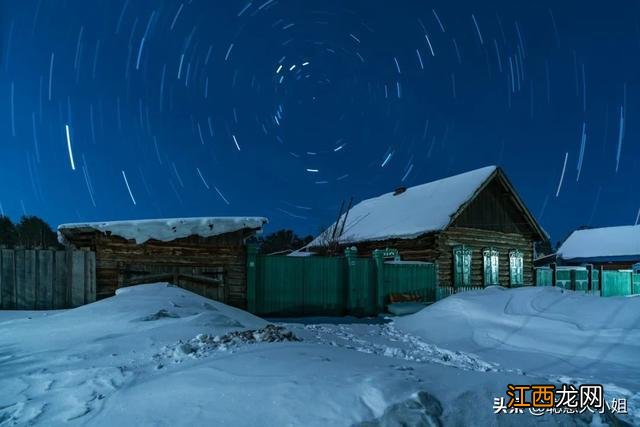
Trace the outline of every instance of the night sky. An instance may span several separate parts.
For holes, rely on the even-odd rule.
[[[637,1],[532,1],[286,1],[2,0],[0,10],[0,212],[16,219],[25,213],[41,216],[54,226],[64,222],[191,216],[265,216],[270,219],[269,232],[284,227],[313,235],[333,221],[342,200],[358,200],[491,164],[501,165],[529,207],[555,242],[580,225],[602,226],[637,223],[640,212],[640,31]]]

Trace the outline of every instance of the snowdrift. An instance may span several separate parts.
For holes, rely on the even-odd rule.
[[[394,324],[398,329],[422,338],[437,345],[478,355],[488,362],[497,363],[504,369],[510,369],[514,372],[536,375],[560,382],[595,382],[604,384],[612,396],[628,397],[633,408],[640,416],[640,371],[637,366],[640,355],[640,297],[606,297],[590,296],[553,287],[532,287],[513,289],[491,287],[482,291],[466,292],[449,297],[415,314],[397,319]]]
[[[508,290],[498,287],[492,287],[483,291],[465,292],[447,298],[413,315],[398,319],[395,323],[398,328],[441,344],[476,350],[508,350],[549,354],[579,358],[585,358],[602,363],[614,363],[636,368],[640,351],[640,298],[611,297],[607,298],[592,296],[550,287],[533,287]]]
[[[455,296],[393,324],[339,324],[317,325],[271,324],[255,316],[167,284],[151,284],[122,289],[114,297],[71,310],[50,312],[0,312],[0,425],[182,426],[206,425],[263,426],[302,425],[306,426],[463,425],[568,425],[592,420],[589,415],[544,417],[495,415],[492,410],[493,398],[504,395],[507,383],[541,383],[550,377],[525,374],[495,363],[494,354],[479,351],[476,355],[454,348],[462,343],[481,350],[483,346],[504,338],[504,347],[516,348],[517,340],[502,336],[518,326],[517,319],[542,319],[543,329],[522,327],[528,337],[561,326],[597,335],[598,320],[584,318],[572,324],[554,301],[564,295],[551,289],[546,297],[519,291],[488,290],[484,293]],[[619,307],[610,313],[612,329],[599,332],[614,341],[612,331],[626,330],[634,324],[635,312]],[[607,356],[622,363],[629,363],[628,352],[638,347],[631,341],[621,341],[624,356]],[[638,369],[624,366],[610,378],[618,384],[623,374],[632,379]],[[423,335],[451,344],[439,347]],[[562,347],[558,342],[548,348],[558,353]],[[471,319],[483,327],[468,328]],[[617,388],[626,397],[632,398],[627,389]],[[414,330],[416,335],[400,330],[400,326]],[[499,301],[487,309],[486,301]],[[637,406],[633,401],[630,408],[637,412]]]

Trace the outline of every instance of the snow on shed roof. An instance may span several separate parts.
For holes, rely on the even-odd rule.
[[[268,222],[266,218],[260,217],[200,217],[198,218],[182,218],[134,220],[62,224],[58,228],[58,235],[60,243],[64,243],[68,240],[64,237],[72,231],[84,229],[93,230],[118,236],[130,240],[135,240],[138,245],[152,239],[163,241],[169,241],[194,235],[209,237],[245,229],[259,230]]]
[[[561,246],[557,254],[564,259],[594,258],[635,257],[640,257],[640,225],[622,226],[577,230],[572,233]]]
[[[411,239],[427,232],[443,230],[450,222],[452,217],[460,207],[472,198],[477,191],[498,168],[495,166],[489,166],[409,188],[401,194],[396,195],[392,192],[360,202],[348,212],[344,231],[339,240],[340,243],[383,240],[391,238]],[[310,243],[307,247],[323,246],[333,233],[334,224]],[[344,218],[344,213],[339,222],[341,225]]]

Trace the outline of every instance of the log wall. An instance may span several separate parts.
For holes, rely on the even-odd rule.
[[[453,282],[453,247],[463,245],[472,249],[472,268],[471,273],[472,285],[483,285],[483,274],[484,268],[483,249],[490,247],[497,249],[499,253],[499,280],[501,285],[506,286],[510,285],[509,264],[509,252],[516,249],[521,251],[523,256],[523,272],[524,284],[533,284],[533,241],[531,237],[516,233],[506,233],[485,230],[451,227],[440,234],[437,242],[439,255],[438,261],[439,267],[439,283],[443,286],[450,286]]]
[[[244,230],[206,238],[192,236],[167,242],[152,240],[139,244],[117,236],[108,236],[97,231],[78,232],[65,236],[75,247],[92,249],[96,254],[96,279],[98,299],[114,295],[116,289],[147,275],[151,277],[164,273],[173,274],[178,281],[177,285],[204,296],[241,308],[246,308],[246,252],[244,241],[251,233]],[[185,279],[183,275],[178,279],[178,274],[210,278],[208,283]],[[219,287],[211,282],[218,280],[221,282]]]

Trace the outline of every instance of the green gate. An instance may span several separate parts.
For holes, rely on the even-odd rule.
[[[372,259],[368,258],[357,258],[355,253],[346,252],[348,264],[348,268],[349,282],[347,300],[347,311],[352,314],[359,316],[372,315],[377,313],[376,299],[376,295],[372,288],[372,283],[375,283],[376,277],[375,265]]]
[[[535,267],[536,286],[553,286],[553,274],[551,269],[547,267]]]
[[[346,308],[344,296],[346,277],[344,273],[344,258],[311,258],[257,255],[256,260],[256,290],[255,295],[257,312],[264,315],[297,315],[301,313],[308,315],[338,315],[343,313]]]
[[[355,249],[346,249],[344,257],[299,257],[258,255],[256,247],[249,245],[247,255],[247,304],[250,312],[264,316],[312,316],[316,315],[337,316],[348,314],[360,316],[373,315],[384,311],[390,294],[408,294],[419,295],[423,301],[434,302],[437,279],[436,269],[434,263],[400,261],[395,250],[374,251],[373,258],[358,258]],[[393,262],[385,262],[385,258],[394,257]]]
[[[393,261],[389,262],[385,262],[383,267],[384,277],[384,287],[387,293],[402,294],[413,294],[420,295],[424,301],[436,301],[436,294],[435,283],[431,278],[435,276],[435,265],[432,263],[405,261]],[[425,284],[434,284],[431,286],[425,286]]]
[[[632,294],[632,273],[628,271],[615,271],[605,270],[602,274],[602,296],[623,296]]]

